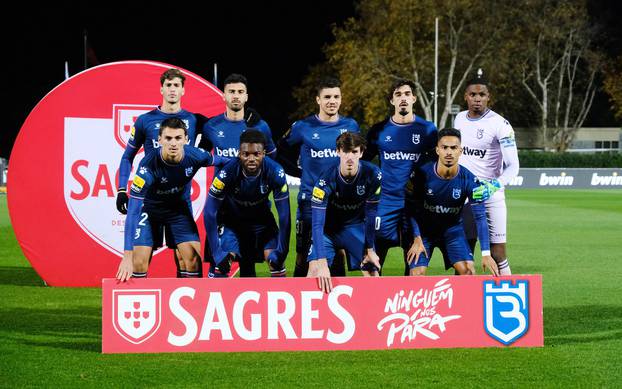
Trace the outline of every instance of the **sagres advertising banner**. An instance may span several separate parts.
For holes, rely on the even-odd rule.
[[[538,275],[496,277],[482,276],[347,278],[333,278],[334,289],[329,295],[318,291],[316,279],[143,279],[120,283],[112,279],[103,280],[102,349],[105,353],[192,352],[379,349],[470,347],[543,347],[542,278]]]

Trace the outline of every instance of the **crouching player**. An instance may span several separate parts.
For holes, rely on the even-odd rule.
[[[200,245],[197,227],[185,196],[185,187],[201,167],[223,163],[228,160],[216,156],[197,148],[187,145],[189,135],[185,124],[180,118],[170,118],[163,121],[160,126],[158,140],[161,147],[147,154],[141,161],[131,187],[125,230],[125,250],[132,250],[132,258],[123,258],[117,273],[117,279],[124,282],[131,277],[140,278],[146,277],[153,249],[161,246],[164,228],[177,246],[186,271],[182,274],[188,278],[201,277]]]
[[[360,270],[367,276],[378,276],[380,268],[379,258],[375,251],[375,219],[380,194],[381,178],[380,169],[371,163],[360,160],[365,148],[365,139],[357,133],[345,132],[336,139],[336,147],[340,162],[321,174],[312,191],[312,244],[308,258],[309,266],[307,277],[317,277],[320,289],[328,294],[332,289],[329,266],[331,266],[337,250],[344,249],[347,253],[349,271]]]
[[[288,188],[284,171],[280,165],[269,158],[265,158],[266,139],[260,130],[249,129],[241,134],[238,158],[230,161],[222,168],[214,179],[209,191],[206,211],[207,225],[207,235],[213,256],[208,277],[227,277],[233,259],[240,262],[240,277],[255,277],[255,262],[268,261],[272,277],[286,277],[285,259],[288,253],[291,226]],[[278,228],[271,211],[269,196],[272,191],[279,218]],[[221,220],[217,220],[218,214]]]
[[[476,222],[482,251],[482,267],[490,269],[493,275],[498,276],[497,266],[490,254],[490,249],[485,209],[481,202],[489,198],[498,188],[495,182],[481,182],[466,168],[458,164],[459,157],[462,152],[460,132],[452,127],[439,131],[436,149],[438,160],[434,162],[429,162],[414,170],[407,192],[409,192],[406,211],[412,225],[414,241],[407,255],[411,275],[424,275],[435,247],[440,249],[444,257],[446,269],[453,267],[459,275],[474,274],[473,257],[464,232],[461,216],[461,211],[467,198],[473,204],[472,208]]]

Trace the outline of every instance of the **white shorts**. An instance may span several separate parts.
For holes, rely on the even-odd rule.
[[[506,243],[507,218],[507,210],[505,200],[504,189],[501,189],[494,194],[490,199],[485,202],[489,232],[490,243]],[[462,214],[465,232],[468,240],[477,239],[477,231],[470,207],[467,203],[464,208]]]

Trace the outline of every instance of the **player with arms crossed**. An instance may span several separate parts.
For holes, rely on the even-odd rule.
[[[266,139],[266,155],[273,159],[276,157],[276,148],[272,139],[271,129],[255,110],[246,106],[248,99],[248,82],[245,76],[233,73],[225,78],[223,88],[223,96],[226,108],[225,112],[212,118],[204,124],[200,146],[206,150],[213,150],[215,155],[225,157],[234,158],[238,157],[240,135],[249,128],[254,128],[261,131]],[[211,261],[211,249],[207,240],[204,246],[204,261]],[[206,213],[204,213],[204,224],[207,232],[209,220]],[[218,170],[214,171],[214,177],[218,175]],[[238,270],[234,268],[232,271],[233,275]],[[219,215],[218,220],[225,216]]]
[[[206,118],[201,115],[191,113],[181,108],[181,99],[185,92],[185,77],[179,69],[168,69],[160,76],[160,91],[163,99],[161,105],[155,109],[139,116],[131,130],[130,138],[120,161],[119,174],[119,185],[116,202],[118,211],[123,214],[127,213],[128,196],[126,190],[127,185],[134,159],[140,149],[144,146],[145,155],[160,147],[158,140],[160,126],[163,121],[170,118],[178,118],[184,122],[188,132],[188,138],[189,144],[195,145],[197,133],[197,128],[201,128]],[[177,277],[183,277],[185,269],[176,249],[174,256],[177,269]],[[187,194],[188,206],[191,207],[190,194],[190,186],[187,187]],[[174,248],[171,237],[167,234],[166,238],[169,247]],[[124,257],[130,256],[132,252],[125,252]]]
[[[133,253],[130,257],[124,257],[117,272],[117,280],[126,281],[131,277],[140,278],[146,277],[153,249],[162,246],[162,231],[166,230],[178,249],[185,268],[184,276],[189,278],[200,277],[200,245],[197,227],[187,201],[186,186],[201,167],[217,164],[223,164],[226,160],[194,147],[188,145],[188,133],[184,122],[178,118],[169,118],[162,122],[159,130],[158,143],[162,146],[148,153],[141,161],[131,187],[126,224],[124,249]]]
[[[518,155],[513,128],[507,120],[488,108],[490,93],[487,81],[480,76],[467,82],[465,94],[468,110],[460,112],[455,118],[454,127],[461,130],[463,153],[460,159],[460,164],[466,167],[480,179],[488,180],[500,188],[490,199],[485,202],[487,216],[489,225],[491,252],[498,266],[500,275],[512,275],[506,252],[507,210],[505,200],[505,186],[518,175],[519,167]],[[473,248],[476,240],[476,232],[469,207],[465,207],[463,214],[467,236]]]
[[[493,275],[498,276],[497,266],[490,254],[485,209],[480,203],[489,198],[496,187],[480,182],[469,170],[458,164],[458,159],[462,151],[460,143],[460,131],[447,127],[439,132],[436,150],[439,160],[429,162],[415,169],[408,187],[407,215],[411,223],[414,239],[407,255],[411,275],[424,275],[435,247],[440,249],[445,260],[446,269],[452,266],[459,275],[474,274],[473,256],[467,242],[460,214],[467,198],[471,202],[476,221],[482,249],[482,263],[483,269],[489,268]]]
[[[375,234],[374,225],[381,188],[381,173],[378,167],[368,162],[360,160],[365,149],[365,139],[357,133],[346,132],[337,138],[336,146],[339,157],[339,163],[322,173],[312,191],[312,207],[313,243],[308,258],[309,266],[308,277],[317,277],[320,289],[327,293],[332,290],[329,267],[338,249],[344,249],[348,255],[348,271],[361,270],[365,276],[378,276],[380,267],[379,259],[374,248]]]
[[[359,133],[359,127],[356,120],[338,114],[342,99],[339,80],[328,78],[320,81],[316,89],[317,93],[316,99],[319,109],[319,113],[295,122],[284,136],[279,145],[279,150],[295,147],[300,147],[299,164],[302,170],[301,177],[301,184],[298,196],[298,205],[296,217],[296,258],[295,277],[306,277],[308,270],[307,257],[311,243],[312,229],[311,193],[320,173],[337,163],[339,159],[335,147],[335,143],[338,136],[346,131]],[[334,267],[330,270],[335,275],[345,275],[342,256],[334,261]],[[291,165],[291,161],[286,160],[282,162]]]
[[[389,94],[389,102],[394,108],[394,114],[388,119],[373,126],[370,130],[367,137],[368,148],[364,156],[365,160],[371,160],[378,155],[383,178],[382,188],[376,221],[376,251],[383,265],[389,248],[398,246],[402,247],[405,264],[405,275],[409,275],[409,268],[406,262],[406,253],[410,246],[410,234],[404,213],[405,185],[414,167],[419,165],[429,158],[436,143],[437,137],[437,130],[433,123],[427,121],[415,115],[413,109],[416,99],[414,92],[415,86],[413,82],[408,80],[397,80],[391,87]]]
[[[249,129],[240,135],[238,157],[225,165],[214,179],[210,188],[206,210],[207,228],[207,235],[212,252],[212,258],[208,277],[227,277],[233,258],[240,262],[240,277],[255,277],[255,262],[268,261],[272,277],[286,277],[285,259],[288,253],[291,226],[288,188],[284,171],[280,165],[265,156],[266,141],[262,131]],[[269,196],[272,191],[279,218],[278,228],[271,211]],[[220,238],[216,219],[220,207],[224,208]]]

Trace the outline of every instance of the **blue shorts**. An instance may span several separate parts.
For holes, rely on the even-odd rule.
[[[365,251],[365,227],[363,223],[345,226],[337,232],[324,233],[324,248],[329,268],[331,267],[337,250],[342,249],[346,250],[348,261],[348,271],[361,270],[361,263],[363,259]],[[310,248],[308,260],[315,260],[319,259],[315,243]]]
[[[278,230],[275,220],[271,219],[260,225],[222,225],[219,231],[219,238],[221,249],[225,252],[231,252],[235,253],[239,260],[260,263],[264,261],[264,250],[275,249],[278,245]]]
[[[301,254],[307,254],[311,245],[312,235],[312,214],[311,203],[307,200],[299,200],[296,216],[296,253]]]
[[[416,267],[428,267],[434,248],[438,247],[441,251],[443,255],[446,270],[450,268],[456,263],[462,261],[473,261],[473,256],[470,250],[464,231],[462,222],[443,231],[432,233],[427,233],[422,230],[422,238],[424,246],[429,257],[426,257],[422,252],[417,263],[411,262],[410,267],[412,269]]]
[[[399,246],[405,248],[410,247],[410,239],[412,235],[409,231],[409,224],[406,223],[406,217],[403,210],[404,208],[403,200],[401,204],[393,202],[391,203],[384,202],[381,200],[378,206],[377,214],[375,223],[376,235],[376,242],[387,246],[387,248]],[[408,239],[402,239],[402,237],[408,237]]]
[[[191,211],[186,202],[184,206],[172,208],[156,208],[152,209],[143,207],[134,236],[133,242],[134,246],[148,246],[154,248],[160,248],[163,244],[163,234],[166,230],[167,244],[171,248],[181,243],[194,241],[199,242],[199,237],[198,230]]]

